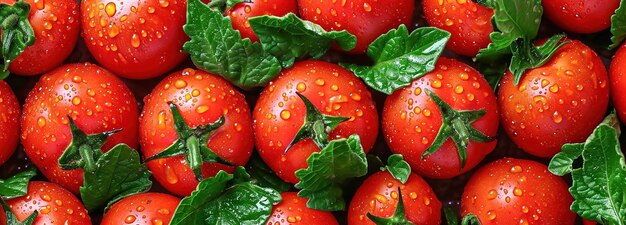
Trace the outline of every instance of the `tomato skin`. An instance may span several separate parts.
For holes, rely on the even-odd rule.
[[[455,109],[460,110],[479,110],[483,109],[487,112],[483,117],[475,121],[472,126],[488,136],[493,137],[497,135],[499,119],[499,115],[495,95],[487,82],[478,71],[454,59],[440,58],[436,66],[435,70],[413,81],[411,85],[395,92],[386,99],[382,115],[383,133],[388,145],[393,153],[402,154],[415,173],[431,178],[444,179],[451,178],[470,170],[495,148],[497,141],[482,143],[471,140],[467,148],[467,158],[465,166],[462,170],[457,148],[450,137],[438,151],[422,160],[421,155],[429,148],[436,137],[442,124],[441,111],[426,93],[426,89],[430,90]]]
[[[146,225],[159,224],[168,225],[178,205],[181,200],[171,195],[159,193],[142,193],[127,197],[115,203],[111,207],[106,213],[103,218],[101,225],[116,225],[123,224]]]
[[[0,81],[0,118],[6,118],[1,120],[0,121],[0,129],[2,132],[0,135],[0,165],[4,164],[12,155],[14,153],[19,141],[20,128],[19,117],[21,115],[20,108],[20,104],[17,99],[10,86],[4,81]]]
[[[32,46],[28,46],[23,53],[12,62],[9,67],[9,71],[14,74],[31,76],[45,73],[59,66],[72,52],[78,40],[80,25],[80,17],[78,9],[78,3],[74,0],[37,1],[33,0],[24,0],[31,5],[29,16],[29,21],[34,30],[35,38],[35,42]],[[10,4],[14,4],[16,0],[0,0],[0,3]]]
[[[542,0],[542,4],[544,9],[544,13],[548,19],[564,30],[572,32],[585,34],[598,32],[610,27],[611,21],[611,17],[620,4],[620,0]]]
[[[431,25],[450,32],[451,36],[447,46],[451,50],[458,54],[470,57],[476,56],[480,49],[487,47],[491,40],[489,35],[493,32],[493,28],[491,20],[494,14],[493,9],[478,4],[471,0],[461,1],[424,0],[422,4],[425,20]]]
[[[611,89],[611,93],[613,104],[621,121],[626,121],[626,93],[623,91],[626,86],[626,65],[623,63],[626,59],[626,45],[622,45],[619,49],[614,56],[610,66],[610,72],[609,70]]]
[[[369,151],[374,144],[378,133],[378,115],[375,104],[365,85],[351,72],[337,65],[320,61],[304,61],[296,63],[292,68],[282,71],[278,78],[271,82],[261,94],[253,113],[256,145],[262,159],[284,180],[291,183],[297,183],[298,179],[294,174],[297,170],[307,168],[306,160],[311,154],[320,150],[309,138],[296,144],[284,155],[285,150],[305,121],[306,109],[301,99],[297,96],[296,91],[308,98],[323,114],[355,118],[341,124],[328,135],[330,140],[346,138],[353,134],[359,134],[365,152]]]
[[[347,52],[353,54],[360,54],[365,52],[371,42],[391,29],[395,29],[402,24],[409,26],[412,20],[415,7],[415,2],[412,0],[395,0],[392,5],[385,1],[378,1],[356,0],[351,1],[321,0],[298,0],[299,11],[302,18],[320,25],[327,31],[334,30],[338,31],[345,30],[357,37],[357,47]],[[335,49],[340,50],[336,46]]]
[[[70,143],[72,137],[68,122],[67,115],[71,116],[78,127],[88,134],[92,134],[121,129],[121,131],[109,137],[101,150],[106,151],[123,142],[133,148],[138,147],[138,109],[136,101],[132,93],[121,80],[109,72],[93,64],[86,63],[82,64],[71,64],[60,67],[42,76],[27,98],[25,103],[21,120],[22,131],[21,138],[26,154],[42,173],[51,181],[58,184],[74,193],[79,193],[79,187],[83,185],[83,169],[71,170],[62,170],[58,164],[58,159]]]
[[[568,40],[569,42],[555,53],[553,57],[544,66],[526,71],[518,86],[514,85],[512,74],[508,71],[501,81],[498,98],[503,126],[509,137],[523,150],[533,155],[541,157],[551,157],[560,151],[563,144],[584,142],[604,117],[608,104],[609,95],[608,76],[603,63],[594,51],[577,40]]]
[[[270,15],[280,17],[290,13],[298,14],[298,9],[296,0],[266,0],[264,1],[258,1],[248,3],[244,2],[236,4],[233,8],[229,10],[229,14],[232,21],[233,28],[241,33],[242,38],[248,38],[254,42],[258,42],[259,40],[248,22],[248,19],[257,16]]]
[[[163,75],[181,63],[187,55],[181,51],[183,43],[188,39],[182,28],[186,21],[187,0],[146,1],[139,0],[83,0],[81,7],[83,37],[90,52],[100,65],[120,76],[131,79],[148,79]]]
[[[592,221],[591,221],[583,219],[583,225],[596,225],[597,223],[598,222]]]
[[[573,199],[568,190],[568,186],[561,178],[551,174],[546,166],[540,163],[528,160],[505,158],[491,163],[478,170],[470,179],[465,188],[461,202],[461,215],[473,214],[477,216],[483,225],[535,224],[550,225],[561,225],[574,224],[576,215],[569,210]]]
[[[144,98],[145,105],[140,120],[140,135],[141,151],[145,159],[155,155],[171,145],[178,137],[173,122],[173,118],[167,102],[172,101],[177,105],[186,123],[191,127],[213,123],[218,120],[221,116],[225,116],[225,124],[212,134],[208,142],[208,147],[224,159],[237,165],[246,165],[254,146],[254,139],[250,109],[245,100],[245,96],[223,79],[215,75],[200,70],[186,69],[174,73],[163,80],[154,88],[152,93]],[[188,196],[195,189],[198,183],[193,172],[185,162],[184,156],[177,156],[164,159],[159,159],[148,162],[147,165],[158,182],[169,191],[180,196]],[[204,163],[202,169],[204,177],[211,177],[221,170],[233,173],[234,167],[213,163]]]
[[[81,201],[69,191],[56,184],[47,182],[37,181],[31,181],[28,186],[28,190],[25,196],[20,197],[6,201],[18,220],[22,221],[32,214],[36,209],[39,213],[34,221],[33,225],[62,224],[91,224],[91,220],[87,211]],[[4,212],[0,207],[0,225],[6,225],[6,220]]]
[[[398,202],[398,187],[400,187],[405,208],[406,215],[408,220],[415,224],[432,225],[436,225],[441,224],[441,210],[442,204],[426,181],[412,172],[404,185],[397,180],[387,171],[382,171],[374,174],[367,178],[357,191],[350,204],[350,208],[348,212],[348,225],[372,225],[376,224],[367,217],[368,212],[377,217],[389,218],[394,215]]]
[[[311,209],[306,206],[307,199],[298,197],[296,192],[284,192],[286,193],[281,193],[282,201],[273,207],[270,217],[266,224],[269,225],[278,225],[301,224],[315,224],[336,225],[340,225],[333,216],[332,213],[319,210]]]

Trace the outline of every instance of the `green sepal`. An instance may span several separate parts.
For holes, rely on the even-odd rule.
[[[514,84],[518,85],[522,76],[526,70],[543,66],[556,52],[558,50],[568,42],[560,42],[566,35],[556,35],[549,38],[542,46],[535,46],[531,40],[524,38],[518,39],[515,43],[511,45],[512,56],[509,70],[514,74]]]
[[[443,209],[444,216],[448,225],[458,225],[459,223],[457,214],[449,207],[444,206]]]
[[[20,172],[9,178],[5,180],[0,180],[0,197],[3,199],[10,199],[22,196],[27,194],[27,190],[30,179],[37,175],[37,169],[31,168],[24,171]]]
[[[398,154],[394,154],[389,157],[387,161],[387,166],[386,166],[380,169],[384,171],[387,170],[394,178],[404,184],[407,182],[411,173],[411,168],[409,164],[404,160],[402,155]]]
[[[206,5],[211,8],[215,8],[221,11],[221,12],[225,12],[227,7],[231,8],[235,6],[236,4],[244,2],[249,2],[249,0],[213,0]]]
[[[72,170],[82,168],[87,172],[92,172],[96,170],[96,162],[102,155],[101,148],[110,136],[121,131],[121,129],[90,135],[88,135],[79,128],[78,128],[73,120],[70,116],[67,116],[72,136],[72,140],[58,160],[60,168],[64,170]]]
[[[403,199],[402,195],[401,190],[402,189],[398,188],[398,202],[395,210],[394,215],[388,218],[384,218],[378,217],[373,215],[368,212],[367,217],[377,225],[415,225],[407,219],[405,211],[405,207],[403,203]]]
[[[304,123],[291,142],[285,149],[284,154],[287,154],[291,147],[292,147],[299,142],[308,138],[311,138],[313,142],[317,145],[319,149],[324,149],[328,144],[328,134],[334,130],[341,123],[349,120],[349,118],[343,117],[323,115],[310,100],[300,93],[296,93],[304,103],[306,108],[306,115]]]
[[[623,40],[626,39],[626,0],[621,0],[620,5],[615,11],[614,15],[612,15],[611,20],[611,26],[610,30],[613,36],[611,38],[612,44],[608,48],[609,50],[618,47]]]
[[[29,22],[30,4],[22,0],[18,0],[13,5],[3,4],[5,3],[0,4],[0,30],[2,30],[2,34],[1,38],[2,42],[2,55],[3,61],[1,65],[0,75],[0,79],[5,79],[10,73],[8,70],[10,63],[16,58],[29,46],[33,45],[35,42],[35,36],[34,31]]]
[[[38,214],[38,211],[36,210],[24,220],[20,222],[17,219],[13,212],[10,209],[10,208],[4,199],[0,198],[0,205],[3,209],[5,214],[6,220],[6,225],[32,225]]]
[[[262,187],[271,188],[279,192],[285,192],[290,190],[294,185],[287,183],[277,176],[274,172],[260,157],[256,151],[255,151],[251,157],[246,167],[247,171],[248,171],[251,178],[251,183],[255,184]]]
[[[463,225],[481,225],[481,223],[477,216],[473,214],[470,213],[463,217],[463,219],[461,223]]]
[[[426,88],[426,93],[432,98],[433,102],[437,105],[441,112],[442,118],[442,124],[435,139],[431,145],[422,155],[422,159],[434,153],[450,138],[452,139],[455,144],[458,151],[461,163],[461,170],[465,165],[467,157],[467,147],[471,140],[479,142],[488,142],[495,139],[486,135],[476,129],[472,125],[472,123],[487,114],[485,110],[455,110],[438,96],[430,90]]]
[[[146,162],[158,159],[184,155],[188,166],[193,170],[197,180],[200,181],[204,179],[201,169],[203,162],[212,163],[218,163],[230,166],[234,166],[236,165],[220,157],[208,147],[208,141],[215,131],[221,127],[225,122],[225,117],[221,116],[218,120],[212,123],[198,126],[194,128],[187,125],[175,103],[169,102],[169,107],[172,113],[175,129],[178,135],[178,139],[171,145],[159,153],[144,160]]]

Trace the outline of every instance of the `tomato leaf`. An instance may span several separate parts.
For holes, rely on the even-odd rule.
[[[295,60],[308,56],[317,59],[323,56],[335,42],[344,50],[352,50],[356,45],[356,37],[346,31],[326,31],[320,26],[314,23],[300,19],[294,13],[290,13],[282,17],[268,16],[253,17],[248,20],[252,28],[261,41],[264,49],[271,54],[278,58],[284,68],[288,68],[292,66]]]
[[[5,3],[0,4],[0,30],[2,30],[2,34],[1,38],[2,46],[1,51],[3,60],[1,66],[0,75],[0,79],[5,79],[9,74],[8,68],[11,62],[16,58],[29,46],[33,45],[35,41],[35,36],[34,31],[29,21],[30,4],[22,0],[18,0],[13,5],[3,4]]]
[[[363,66],[351,64],[341,64],[345,67],[355,73],[355,75],[364,80],[367,85],[383,93],[390,94],[396,90],[409,85],[415,79],[420,77],[433,70],[437,61],[450,37],[450,33],[441,29],[430,27],[419,28],[410,33],[405,25],[401,25],[398,29],[394,29],[376,39],[368,48],[367,55],[374,60],[374,66]]]
[[[224,16],[217,10],[212,9],[198,0],[191,0],[188,2],[187,19],[187,24],[182,28],[191,39],[183,45],[183,49],[190,54],[192,60],[196,66],[206,71],[220,75],[235,85],[245,89],[254,87],[263,86],[278,75],[281,69],[281,67],[277,59],[263,49],[260,43],[253,43],[248,39],[242,39],[240,33],[232,28],[231,22],[230,18]]]
[[[273,189],[279,192],[285,192],[291,189],[292,185],[285,182],[274,173],[256,153],[254,153],[246,167],[250,174],[252,183],[262,187],[269,188]]]
[[[183,199],[176,210],[170,223],[172,225],[207,224],[235,225],[238,224],[262,224],[266,222],[271,214],[272,206],[281,202],[281,196],[277,191],[270,188],[264,188],[248,182],[249,176],[242,167],[238,167],[236,172],[232,175],[220,170],[214,178],[208,178],[202,181],[194,192],[190,196]]]
[[[614,14],[611,18],[611,26],[610,30],[613,36],[611,38],[612,43],[609,47],[609,49],[613,49],[620,45],[620,44],[626,37],[626,1],[622,0],[619,7],[616,10]]]
[[[577,213],[583,218],[606,224],[619,225],[626,224],[626,188],[626,165],[619,141],[619,123],[615,114],[611,114],[594,131],[582,146],[582,154],[577,154],[581,146],[573,145],[566,146],[567,153],[558,155],[552,160],[550,164],[552,168],[566,168],[555,171],[557,175],[563,174],[569,172],[569,166],[565,166],[563,158],[567,158],[567,161],[573,161],[581,156],[583,160],[582,167],[571,169],[571,174],[573,182],[571,187],[570,192],[574,198],[571,208],[572,211]]]
[[[457,214],[449,207],[443,207],[444,216],[445,216],[447,224],[450,225],[457,225],[459,224],[459,220]]]
[[[387,170],[394,178],[402,183],[406,183],[411,173],[411,169],[409,164],[404,160],[402,155],[398,154],[393,154],[395,155],[391,155],[388,159],[387,166],[384,167],[383,170]]]
[[[482,62],[478,62],[478,69],[488,82],[491,88],[496,91],[500,82],[502,78],[506,73],[510,63],[505,60],[500,59],[496,61]]]
[[[562,151],[554,156],[551,161],[549,165],[549,171],[554,174],[559,176],[563,176],[572,172],[574,168],[574,162],[582,155],[584,148],[584,143],[578,143],[576,144],[566,144],[562,146]]]
[[[341,184],[351,178],[360,177],[366,175],[368,167],[367,160],[358,135],[352,135],[347,139],[343,139],[331,141],[321,152],[313,153],[307,160],[308,168],[299,170],[294,172],[300,181],[294,186],[300,190],[298,196],[309,199],[307,203],[307,207],[314,209],[329,211],[337,211],[345,208],[345,202],[342,196],[342,192]]]
[[[7,204],[4,199],[0,198],[0,205],[3,209],[5,214],[6,221],[5,225],[32,225],[37,217],[38,213],[37,209],[24,220],[20,222],[16,217]]]
[[[151,174],[145,165],[141,163],[140,157],[137,151],[124,144],[121,144],[116,146],[99,158],[97,162],[97,168],[93,173],[87,172],[84,173],[84,185],[80,189],[81,197],[86,208],[90,211],[107,206],[107,209],[115,202],[125,197],[130,195],[147,191],[151,188],[152,182],[150,179]]]
[[[388,218],[384,218],[378,217],[373,215],[368,212],[367,217],[377,225],[415,225],[407,219],[405,211],[405,207],[403,203],[403,199],[401,189],[402,188],[398,188],[398,200],[395,211],[394,210],[394,215]]]
[[[21,172],[5,180],[0,180],[0,196],[4,199],[10,199],[22,196],[27,194],[27,190],[29,181],[37,174],[36,169],[32,168]]]
[[[568,42],[560,42],[566,35],[555,35],[547,40],[542,46],[535,46],[532,41],[524,38],[518,39],[511,47],[512,54],[511,63],[509,69],[514,74],[514,85],[518,84],[525,70],[539,67],[545,64],[555,53],[555,52]]]

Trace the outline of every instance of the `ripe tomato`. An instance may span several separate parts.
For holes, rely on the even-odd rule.
[[[168,225],[180,201],[181,200],[168,194],[156,193],[143,193],[127,197],[115,203],[111,207],[106,213],[103,218],[101,225],[114,225],[125,224],[148,225]]]
[[[161,152],[175,142],[179,137],[175,129],[172,113],[168,105],[169,100],[176,104],[183,118],[188,126],[193,127],[213,123],[224,115],[225,123],[210,136],[207,144],[208,148],[224,159],[237,165],[246,165],[254,146],[254,139],[250,110],[244,96],[225,80],[215,75],[198,70],[186,69],[185,70],[174,73],[163,80],[154,88],[153,92],[144,99],[145,104],[140,120],[140,139],[142,155],[146,158],[151,157]],[[180,196],[187,196],[196,188],[198,182],[193,172],[185,162],[185,156],[177,156],[168,158],[150,161],[147,165],[158,182],[169,191]],[[216,163],[204,163],[202,167],[203,177],[211,177],[221,170],[233,173],[234,167]]]
[[[550,157],[559,152],[563,144],[584,142],[594,129],[603,120],[608,104],[609,92],[607,71],[603,63],[594,51],[579,41],[570,40],[567,44],[560,48],[546,64],[538,68],[527,70],[521,79],[519,85],[515,85],[513,75],[509,72],[504,76],[500,84],[498,99],[504,129],[513,142],[526,152],[541,157]]]
[[[330,212],[322,211],[308,208],[306,205],[307,199],[302,198],[297,196],[297,193],[293,192],[284,192],[286,193],[281,193],[282,201],[273,207],[270,217],[266,224],[269,225],[308,224],[314,224],[337,225],[339,224]]]
[[[573,199],[568,191],[568,185],[560,178],[550,173],[545,165],[533,161],[507,158],[488,164],[475,173],[466,185],[461,202],[461,211],[462,215],[472,214],[476,215],[483,225],[535,224],[548,225],[573,225],[577,216],[569,210]]]
[[[385,138],[392,152],[398,154],[402,154],[415,173],[428,177],[442,179],[450,178],[466,172],[473,168],[488,154],[496,147],[496,140],[483,143],[471,140],[467,146],[467,158],[465,166],[461,169],[461,162],[457,148],[451,137],[434,154],[427,156],[422,161],[421,156],[433,143],[442,125],[442,114],[438,106],[426,92],[427,90],[431,91],[456,110],[485,110],[486,114],[470,125],[487,136],[493,137],[497,134],[499,118],[495,95],[487,82],[478,71],[456,60],[444,58],[440,58],[436,66],[435,70],[412,82],[411,86],[406,87],[395,92],[387,98],[383,111],[382,121]]]
[[[296,93],[300,93],[310,100],[323,114],[346,117],[351,119],[342,123],[328,135],[330,140],[346,138],[353,134],[359,134],[364,149],[367,153],[374,145],[378,132],[378,114],[370,93],[362,82],[351,72],[337,65],[320,61],[303,61],[295,64],[292,68],[282,71],[278,78],[271,82],[261,94],[253,113],[256,145],[263,160],[284,180],[291,183],[297,183],[298,179],[294,174],[297,170],[307,168],[306,160],[314,152],[321,151],[309,138],[292,146],[286,154],[284,154],[287,147],[292,141],[303,124],[306,116],[306,108],[303,102]]]
[[[626,121],[626,93],[623,91],[626,86],[626,65],[623,63],[626,59],[626,45],[622,45],[619,49],[614,56],[610,66],[610,73],[611,93],[612,99],[618,115],[622,122]]]
[[[24,0],[31,5],[29,17],[29,21],[34,31],[35,37],[35,43],[31,46],[27,47],[24,52],[13,61],[10,65],[9,70],[13,73],[21,75],[36,75],[45,73],[59,66],[70,55],[76,44],[78,39],[80,25],[78,7],[77,1],[72,0],[39,1],[33,0]],[[14,4],[16,0],[0,0],[0,3],[10,4]]]
[[[248,19],[253,17],[266,15],[279,16],[277,17],[283,16],[289,13],[297,13],[298,11],[296,0],[263,0],[265,1],[245,2],[239,3],[229,10],[229,14],[232,21],[233,28],[240,31],[242,38],[248,38],[254,42],[258,42],[259,40],[248,22]]]
[[[620,0],[542,0],[542,4],[544,9],[545,14],[549,20],[564,30],[577,33],[593,33],[601,31],[608,28],[611,24],[611,17],[620,4]]]
[[[21,137],[25,152],[32,161],[49,180],[75,193],[79,193],[79,188],[83,183],[83,169],[71,170],[62,170],[58,164],[58,160],[73,138],[70,131],[68,115],[72,118],[77,126],[87,134],[101,133],[118,129],[124,129],[110,137],[101,149],[107,151],[119,143],[124,143],[133,148],[137,148],[138,110],[136,101],[130,90],[119,78],[107,71],[93,64],[86,63],[82,64],[71,64],[60,67],[42,77],[29,94],[26,100],[21,121],[22,131]]]
[[[450,1],[436,0],[424,0],[422,3],[425,19],[431,25],[447,31],[451,33],[451,38],[447,45],[448,48],[458,54],[471,57],[476,56],[480,49],[485,48],[491,42],[490,35],[493,31],[491,20],[494,14],[493,9],[480,5],[471,0],[454,0]]]
[[[132,79],[147,79],[162,75],[180,64],[187,55],[181,51],[183,43],[188,39],[182,28],[186,21],[187,0],[164,0],[154,1],[132,0],[84,0],[81,7],[83,37],[89,50],[96,60],[104,67],[121,76]]]
[[[383,34],[397,27],[402,24],[409,26],[413,17],[415,1],[411,0],[396,0],[391,4],[385,1],[378,1],[356,0],[351,1],[323,0],[298,0],[299,11],[302,18],[311,21],[320,25],[326,30],[334,30],[338,31],[345,30],[357,37],[357,46],[348,53],[357,54],[364,53],[367,49],[370,43]]]
[[[442,204],[430,187],[422,178],[412,173],[406,183],[404,184],[392,177],[388,171],[382,171],[372,175],[366,179],[357,191],[350,204],[350,208],[348,212],[348,225],[372,225],[376,224],[367,217],[368,213],[378,217],[387,218],[393,216],[399,201],[398,187],[400,189],[406,215],[406,219],[415,224],[441,224],[441,210]]]
[[[91,220],[87,211],[80,200],[67,190],[56,184],[47,182],[37,181],[31,181],[28,186],[27,195],[6,201],[18,220],[22,221],[32,214],[34,211],[38,211],[38,215],[32,225],[65,224],[91,224]],[[0,225],[6,225],[6,220],[4,212],[0,207]]]
[[[0,129],[2,132],[0,135],[0,165],[6,162],[13,154],[19,142],[19,134],[20,128],[19,124],[20,108],[20,104],[17,99],[10,86],[4,81],[0,81],[0,119]]]

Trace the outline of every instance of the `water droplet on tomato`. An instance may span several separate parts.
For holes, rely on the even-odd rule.
[[[165,169],[166,178],[167,182],[171,184],[175,184],[178,183],[178,178],[176,174],[170,166],[168,164]]]
[[[134,222],[135,222],[136,218],[136,217],[132,215],[128,215],[124,220],[124,221],[126,224],[130,224]]]
[[[368,3],[363,3],[363,7],[366,13],[367,12],[371,12],[372,10],[372,8],[370,4]]]
[[[79,105],[81,102],[81,98],[77,96],[72,99],[72,104],[75,105]]]
[[[487,213],[487,217],[489,220],[493,220],[496,219],[496,215],[497,216],[495,212],[491,210],[490,209]]]
[[[46,124],[46,119],[43,117],[39,117],[37,121],[38,126],[40,127],[44,127]]]
[[[284,111],[281,111],[280,116],[283,120],[287,120],[290,119],[291,115],[290,111],[286,110],[282,110]]]
[[[110,2],[106,4],[105,10],[106,14],[110,17],[113,17],[116,13],[116,4],[114,2]]]

